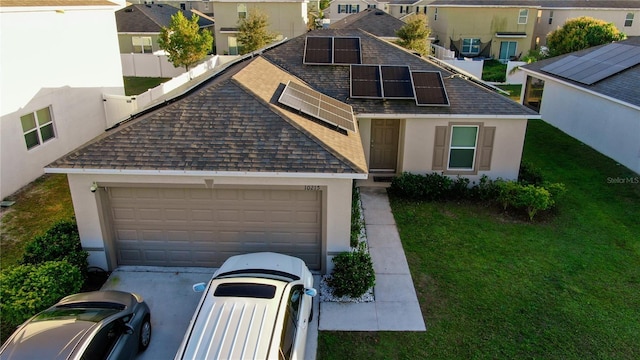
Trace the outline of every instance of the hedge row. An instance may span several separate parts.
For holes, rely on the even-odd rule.
[[[3,270],[0,274],[0,311],[2,315],[2,327],[3,337],[8,336],[13,329],[35,314],[53,305],[63,297],[80,291],[86,278],[88,253],[82,249],[76,223],[73,219],[57,222],[43,234],[35,237],[26,246],[20,265]]]
[[[525,164],[521,167],[518,181],[507,181],[502,179],[492,180],[485,175],[477,183],[471,182],[468,178],[458,177],[454,179],[438,173],[432,173],[424,175],[414,174],[406,172],[394,178],[389,189],[390,193],[398,197],[416,200],[427,201],[465,200],[470,201],[495,202],[501,204],[505,210],[511,208],[525,212],[531,221],[539,211],[548,210],[554,207],[561,196],[566,190],[562,183],[546,183],[537,169]]]

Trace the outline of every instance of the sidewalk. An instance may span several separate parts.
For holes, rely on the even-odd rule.
[[[376,283],[374,289],[375,301],[366,303],[354,303],[320,302],[319,330],[354,331],[427,331],[413,284],[409,269],[389,203],[385,187],[360,187],[360,193],[364,215],[367,237],[376,277]]]

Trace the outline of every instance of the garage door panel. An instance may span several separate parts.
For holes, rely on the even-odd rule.
[[[303,258],[311,269],[320,269],[321,237],[321,192],[260,189],[256,190],[238,189],[213,189],[113,188],[109,189],[117,258],[119,265],[201,266],[218,267],[230,256],[247,252],[266,251],[282,252]]]

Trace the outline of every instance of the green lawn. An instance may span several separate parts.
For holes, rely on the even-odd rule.
[[[172,78],[161,78],[139,77],[123,77],[125,89],[125,93],[127,96],[138,95],[167,81]]]
[[[522,89],[522,85],[518,84],[500,84],[495,86],[497,87],[510,93],[508,97],[517,102],[519,102]]]
[[[482,80],[490,82],[504,82],[506,78],[506,71],[507,65],[502,63],[497,60],[485,60],[484,62],[482,74]]]
[[[320,332],[318,359],[466,359],[483,358],[508,359],[640,359],[640,184],[634,184],[640,177],[541,121],[530,121],[523,158],[542,170],[548,181],[565,183],[568,192],[555,217],[543,216],[533,224],[515,220],[502,214],[497,208],[451,203],[413,203],[392,199],[391,203],[428,330],[421,333],[374,332],[368,333]]]

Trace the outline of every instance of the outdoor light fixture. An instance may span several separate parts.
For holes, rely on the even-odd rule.
[[[93,183],[90,188],[90,190],[93,194],[94,193],[97,191],[98,187],[99,186],[95,183],[97,182],[93,182]]]

